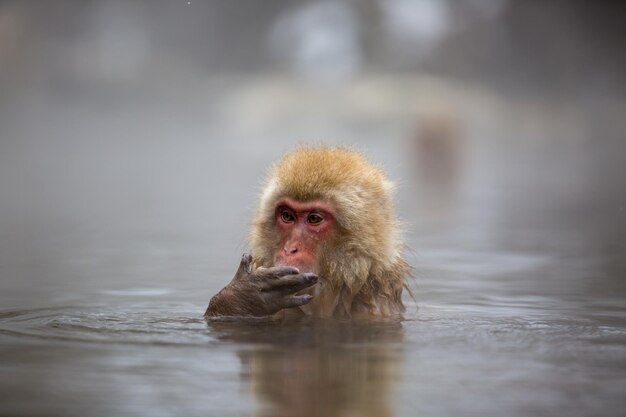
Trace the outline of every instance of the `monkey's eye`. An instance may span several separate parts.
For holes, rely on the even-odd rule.
[[[290,211],[286,210],[282,210],[280,214],[282,221],[286,223],[290,223],[295,221],[295,216]]]
[[[318,224],[322,222],[324,220],[323,217],[318,214],[314,213],[310,213],[307,219],[307,220],[309,224]]]

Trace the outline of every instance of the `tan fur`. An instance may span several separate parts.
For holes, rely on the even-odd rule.
[[[265,187],[253,224],[250,243],[256,266],[272,266],[278,245],[278,238],[275,228],[275,205],[280,198],[287,197],[304,202],[320,199],[331,203],[336,211],[338,230],[332,242],[328,242],[322,253],[317,273],[325,280],[319,286],[326,292],[325,299],[332,299],[332,305],[313,301],[302,309],[307,313],[324,316],[351,316],[355,315],[388,316],[401,313],[403,309],[401,294],[409,269],[403,257],[403,244],[400,239],[392,199],[393,186],[384,173],[365,159],[360,153],[346,149],[322,147],[317,148],[303,147],[287,155],[274,166]],[[315,298],[322,298],[323,294],[318,294]]]

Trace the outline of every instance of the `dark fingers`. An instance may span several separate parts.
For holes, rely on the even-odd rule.
[[[294,296],[290,296],[284,297],[283,302],[284,308],[292,308],[300,306],[309,303],[313,298],[313,296],[308,294],[304,294],[306,295]]]
[[[279,278],[266,281],[263,290],[266,291],[276,291],[281,292],[294,293],[313,285],[318,282],[318,277],[312,273],[303,273],[303,274],[283,276]]]
[[[252,257],[250,254],[244,253],[242,256],[239,267],[238,266],[237,274],[241,274],[245,273],[249,274],[251,272],[252,264]]]
[[[290,266],[279,266],[277,267],[263,268],[262,275],[269,277],[278,278],[287,275],[294,275],[299,274],[298,268]]]

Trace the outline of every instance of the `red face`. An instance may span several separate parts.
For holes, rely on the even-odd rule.
[[[318,251],[325,239],[328,239],[334,230],[336,222],[332,206],[327,202],[321,201],[299,202],[285,197],[277,202],[275,213],[277,228],[281,243],[275,256],[275,266],[295,266],[302,272],[316,272]]]

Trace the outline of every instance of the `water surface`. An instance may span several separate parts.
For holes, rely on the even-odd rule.
[[[179,97],[163,91],[158,102],[131,91],[132,101],[110,101],[107,95],[46,90],[20,97],[0,113],[0,186],[0,414],[13,416],[206,415],[325,416],[569,416],[626,415],[625,193],[624,182],[624,119],[619,112],[585,112],[567,107],[517,104],[494,106],[451,89],[450,98],[456,99],[460,132],[430,154],[427,136],[393,109],[375,116],[341,104],[382,84],[364,82],[337,92],[327,88],[325,98],[308,98],[295,83],[270,83],[282,93],[290,124],[284,128],[236,109],[262,109],[265,80],[235,81],[207,107],[205,90],[186,89],[186,110],[172,115],[166,103]],[[415,270],[405,321],[368,323],[305,319],[293,322],[205,322],[202,315],[210,297],[231,279],[245,245],[246,230],[265,168],[286,149],[292,148],[304,130],[312,137],[342,138],[330,143],[357,145],[399,181],[398,212],[405,222],[408,257]],[[399,100],[419,97],[422,83],[387,81]],[[329,121],[325,108],[331,102],[340,116]],[[309,111],[289,113],[292,105]]]

